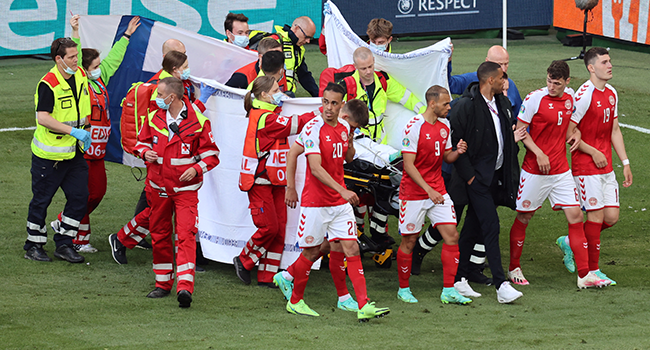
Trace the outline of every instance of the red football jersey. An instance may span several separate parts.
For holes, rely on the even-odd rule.
[[[610,85],[606,84],[605,89],[601,91],[596,88],[593,83],[589,80],[580,87],[575,96],[575,109],[572,120],[577,123],[582,135],[582,141],[598,150],[604,154],[608,162],[607,166],[601,169],[597,168],[591,156],[578,150],[572,154],[572,172],[574,176],[603,174],[608,173],[613,171],[612,162],[612,152],[611,137],[614,119],[618,118],[618,113],[617,106],[618,98],[616,90]]]
[[[296,142],[305,148],[305,156],[307,157],[311,154],[320,154],[321,158],[321,165],[334,180],[345,188],[343,166],[348,148],[348,138],[350,131],[350,127],[348,123],[343,120],[339,119],[336,127],[333,127],[326,123],[320,115],[306,124]],[[325,207],[341,205],[347,203],[338,192],[324,184],[320,180],[313,176],[308,161],[307,166],[305,183],[302,194],[301,206],[306,207]]]
[[[549,158],[550,168],[548,175],[560,174],[569,170],[566,152],[566,135],[571,119],[573,108],[572,89],[567,89],[561,97],[550,97],[547,87],[532,92],[524,99],[518,118],[522,122],[529,124],[529,133],[532,140]],[[527,173],[542,175],[538,165],[536,156],[532,151],[527,150],[522,167]]]
[[[447,193],[441,172],[441,168],[444,152],[452,148],[450,130],[447,119],[439,119],[433,124],[426,122],[422,115],[416,115],[407,123],[403,130],[402,153],[411,153],[416,154],[414,165],[422,176],[426,183],[430,185],[433,189],[443,195]],[[415,183],[405,170],[400,185],[399,198],[405,200],[422,200],[430,198],[425,190]]]

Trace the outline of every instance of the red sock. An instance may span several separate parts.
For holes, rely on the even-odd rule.
[[[604,230],[609,228],[613,226],[614,225],[610,225],[604,221],[603,222],[601,228],[601,233]]]
[[[590,271],[594,271],[599,269],[600,237],[601,228],[604,224],[588,221],[584,225],[585,236],[588,243],[588,265]]]
[[[398,272],[399,288],[408,288],[412,262],[412,253],[410,254],[405,253],[398,247],[397,256]]]
[[[344,253],[340,252],[331,251],[330,254],[329,267],[333,280],[335,286],[339,297],[346,295],[349,293],[346,283],[346,276],[344,260],[345,256]]]
[[[589,272],[589,268],[588,243],[584,233],[583,224],[581,223],[577,223],[573,224],[568,224],[568,231],[570,246],[574,254],[574,257],[578,272],[579,277],[583,278]]]
[[[353,286],[357,300],[359,309],[363,308],[366,304],[368,300],[367,295],[366,282],[360,256],[356,255],[357,256],[347,257],[348,269],[348,274]]]
[[[294,278],[294,286],[290,302],[295,305],[298,302],[303,299],[305,289],[313,262],[309,261],[302,253],[299,257],[294,264],[294,270],[295,274],[293,274]]]
[[[459,260],[459,249],[458,245],[448,245],[443,243],[442,247],[441,258],[443,269],[443,287],[445,288],[454,287],[455,278],[457,271]]]
[[[511,228],[510,235],[510,261],[509,270],[511,271],[516,268],[520,267],[520,258],[523,250],[523,246],[525,238],[527,225],[515,218],[514,222]]]
[[[286,269],[287,273],[293,277],[295,277],[295,269],[294,267],[295,263],[291,265]],[[324,256],[322,252],[319,252],[319,254],[316,259],[317,261],[320,257]]]

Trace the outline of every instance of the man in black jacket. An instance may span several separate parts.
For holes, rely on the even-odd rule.
[[[453,143],[462,139],[467,141],[468,150],[455,161],[450,188],[461,197],[465,196],[469,205],[459,242],[460,255],[455,287],[461,295],[477,297],[481,295],[473,291],[467,282],[466,277],[469,271],[469,259],[476,238],[482,235],[494,283],[497,290],[497,298],[500,303],[509,303],[521,297],[522,293],[514,289],[506,279],[501,261],[499,242],[500,226],[496,206],[503,205],[514,209],[519,175],[519,168],[517,156],[518,149],[512,127],[514,118],[511,112],[511,105],[507,97],[503,95],[503,71],[496,62],[483,62],[476,71],[480,82],[470,84],[452,110],[450,116]]]

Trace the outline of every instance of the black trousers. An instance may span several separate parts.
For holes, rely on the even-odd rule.
[[[30,203],[27,221],[27,232],[28,236],[23,249],[28,250],[36,245],[44,245],[47,241],[47,227],[45,223],[48,208],[55,194],[60,187],[63,191],[67,200],[62,213],[61,229],[60,233],[55,233],[53,238],[57,247],[64,244],[72,247],[72,239],[76,237],[80,222],[86,214],[89,193],[88,188],[88,166],[81,152],[77,150],[75,157],[69,160],[57,161],[45,159],[32,155],[32,165],[31,169],[33,198]]]
[[[495,174],[494,179],[491,185],[487,186],[474,180],[471,185],[466,185],[469,204],[467,210],[465,222],[460,234],[459,243],[460,256],[459,259],[459,265],[456,277],[456,281],[460,281],[461,278],[467,276],[471,267],[470,256],[473,250],[475,242],[479,242],[483,240],[495,287],[498,289],[505,280],[505,276],[501,260],[501,256],[499,242],[500,226],[499,219],[494,201],[494,196],[497,190],[497,183],[499,176]]]

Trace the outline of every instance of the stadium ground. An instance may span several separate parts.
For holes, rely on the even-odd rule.
[[[567,231],[564,217],[545,206],[531,222],[522,261],[530,286],[519,287],[525,296],[510,306],[497,304],[494,287],[475,287],[483,295],[468,306],[442,305],[439,300],[442,281],[438,247],[423,263],[423,274],[412,278],[412,289],[420,302],[410,306],[396,300],[397,276],[394,265],[389,271],[375,268],[371,260],[364,260],[370,298],[393,311],[388,317],[359,326],[353,314],[335,309],[336,292],[326,271],[313,272],[305,297],[309,305],[323,316],[314,319],[286,314],[280,292],[241,284],[230,265],[211,263],[205,273],[197,274],[195,301],[189,310],[179,309],[174,297],[154,301],[143,297],[154,287],[150,251],[128,251],[129,264],[121,267],[113,262],[106,239],[130,219],[143,184],[135,182],[127,166],[108,164],[108,194],[92,217],[93,243],[101,252],[86,255],[87,264],[74,265],[58,260],[51,263],[39,263],[22,259],[27,207],[30,197],[30,142],[33,131],[0,131],[0,213],[0,263],[5,273],[0,306],[0,348],[41,349],[230,349],[266,348],[275,349],[313,348],[344,349],[357,348],[542,349],[649,349],[650,302],[648,215],[648,158],[644,157],[649,135],[626,128],[623,132],[634,175],[633,187],[621,190],[621,222],[603,233],[601,263],[604,271],[619,284],[602,290],[577,290],[576,277],[566,271],[553,240]],[[50,68],[52,63],[23,58],[0,60],[0,129],[34,126],[33,95],[37,80]],[[650,74],[647,54],[613,49],[614,78],[610,83],[619,90],[619,122],[649,129]],[[551,60],[574,56],[580,49],[564,47],[551,35],[508,42],[511,56],[509,73],[523,95],[545,85],[545,70]],[[465,39],[455,41],[454,73],[473,71],[483,60],[488,47],[501,42],[495,39]],[[515,212],[500,209],[504,265],[508,255],[508,234]],[[313,44],[308,48],[307,61],[313,73],[325,68],[326,60]],[[573,61],[571,87],[576,88],[589,77],[582,62]],[[395,43],[396,52],[404,52],[431,44],[429,41]],[[64,196],[59,192],[49,209],[50,222],[62,207]],[[621,178],[620,161],[615,158],[614,169]],[[391,233],[396,237],[396,222],[391,219]],[[45,248],[52,254],[54,248],[51,240]]]

